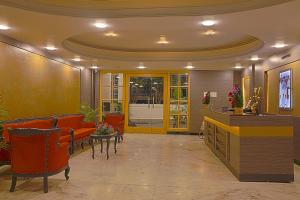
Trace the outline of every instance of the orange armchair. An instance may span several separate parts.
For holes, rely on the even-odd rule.
[[[12,175],[12,182],[10,192],[13,192],[15,189],[17,181],[17,177],[43,177],[44,187],[44,192],[47,193],[48,191],[48,176],[53,175],[65,170],[65,176],[68,181],[69,177],[68,175],[70,170],[68,162],[69,158],[69,143],[60,143],[60,129],[55,128],[53,129],[32,129],[22,128],[20,129],[9,129],[10,151],[11,155]]]
[[[124,121],[125,117],[124,114],[116,113],[110,113],[105,115],[105,119],[102,123],[111,125],[114,129],[114,130],[118,132],[119,136],[119,140],[120,139],[120,137],[123,142],[124,128]]]

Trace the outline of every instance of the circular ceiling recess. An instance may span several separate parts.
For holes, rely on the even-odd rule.
[[[230,13],[262,8],[292,1],[290,0],[233,0],[183,0],[125,0],[79,0],[75,0],[69,1],[63,0],[1,0],[0,4],[32,11],[58,15],[62,15],[78,17],[103,17],[107,18],[120,17],[144,17],[167,16],[194,16],[209,15]]]
[[[95,39],[98,37],[88,33],[78,36],[74,36],[67,39],[62,42],[64,48],[72,52],[86,56],[99,59],[103,59],[125,61],[134,61],[138,60],[149,61],[188,61],[211,60],[227,58],[243,55],[253,52],[263,47],[264,43],[256,37],[245,35],[247,36],[240,36],[236,38],[231,38],[217,42],[211,43],[208,42],[201,45],[201,40],[190,40],[193,41],[185,45],[180,44],[168,45],[166,47],[162,48],[158,45],[154,43],[145,43],[135,42],[129,39],[124,42],[117,41],[113,43],[110,41],[110,45],[103,39]]]

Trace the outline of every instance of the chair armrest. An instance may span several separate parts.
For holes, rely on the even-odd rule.
[[[68,161],[70,156],[69,151],[69,144],[67,143],[58,143],[56,148],[53,148],[49,149],[48,166],[48,170],[51,172],[55,171],[64,167],[68,165]]]
[[[61,127],[60,130],[60,136],[64,136],[71,135],[73,131],[73,129],[69,127]]]
[[[81,127],[84,128],[95,128],[96,127],[96,123],[94,122],[83,122]]]

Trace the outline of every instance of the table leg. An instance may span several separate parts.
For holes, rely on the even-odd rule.
[[[101,150],[101,155],[103,151],[103,142],[101,138],[100,140]]]
[[[114,143],[115,155],[117,152],[117,147],[116,149],[118,139],[118,135],[117,137],[116,135]]]
[[[107,146],[106,150],[107,156],[107,161],[109,158],[109,151],[110,139],[107,139]]]
[[[93,139],[90,139],[90,141],[92,148],[92,157],[94,160],[94,144]]]

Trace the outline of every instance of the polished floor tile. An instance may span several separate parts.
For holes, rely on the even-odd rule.
[[[53,176],[49,178],[49,194],[44,194],[42,188],[42,178],[28,179],[19,179],[15,193],[9,193],[10,179],[9,175],[0,175],[0,200],[25,200],[29,199],[34,200],[61,200],[66,199],[77,200],[97,200],[101,199],[112,200],[232,200],[294,200],[298,200],[300,196],[300,168],[295,165],[295,183],[240,183],[230,172],[213,154],[206,146],[203,141],[196,136],[131,134],[127,134],[124,143],[118,145],[118,153],[115,155],[112,147],[110,150],[110,159],[106,160],[105,154],[100,154],[100,147],[96,145],[96,150],[95,161],[91,157],[91,150],[88,146],[83,150],[78,149],[75,154],[70,160],[71,171],[69,181],[65,181],[63,173]]]

